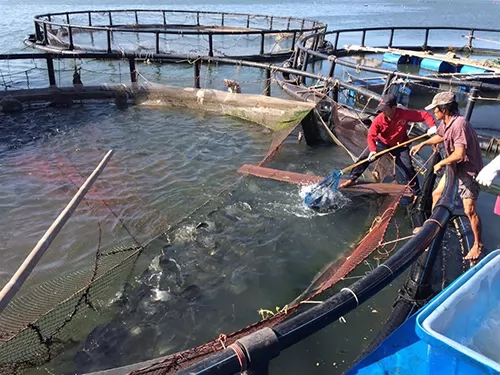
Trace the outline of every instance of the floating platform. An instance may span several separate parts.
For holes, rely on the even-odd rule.
[[[246,174],[269,179],[301,185],[311,185],[316,184],[324,180],[324,177],[274,169],[245,164],[237,171],[242,174]],[[351,187],[341,189],[350,192],[369,194],[390,195],[399,195],[406,186],[393,183],[377,183],[359,182]],[[410,191],[405,192],[405,196],[410,196]],[[340,182],[346,181],[341,179]]]

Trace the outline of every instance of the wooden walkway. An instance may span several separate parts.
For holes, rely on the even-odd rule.
[[[245,164],[238,171],[239,173],[244,174],[291,183],[301,185],[312,185],[320,182],[325,178],[318,176],[298,173],[274,169]],[[399,195],[405,186],[393,183],[374,183],[360,182],[348,188],[341,189],[350,192],[386,195]],[[410,196],[410,191],[405,192],[405,196]],[[345,181],[341,179],[340,182]]]

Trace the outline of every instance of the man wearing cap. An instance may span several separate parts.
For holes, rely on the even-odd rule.
[[[393,94],[383,95],[383,97],[376,110],[381,112],[374,119],[369,129],[367,138],[368,148],[358,157],[358,161],[368,158],[368,162],[362,164],[352,169],[350,174],[350,178],[338,187],[343,188],[353,185],[366,169],[370,163],[376,160],[375,154],[386,149],[408,140],[408,122],[420,122],[425,121],[429,127],[428,134],[432,135],[436,133],[436,125],[432,116],[428,113],[424,111],[410,110],[397,107],[397,99]],[[403,171],[406,177],[407,181],[411,181],[410,187],[415,197],[420,193],[419,181],[414,177],[416,173],[411,162],[408,146],[391,151],[396,163]]]
[[[446,165],[455,164],[456,168],[459,186],[459,193],[463,203],[465,214],[469,218],[474,236],[474,245],[464,259],[469,260],[474,260],[478,259],[483,248],[481,237],[481,221],[476,209],[476,204],[479,192],[479,184],[476,180],[476,177],[483,167],[481,151],[476,133],[469,122],[464,117],[459,115],[458,104],[452,92],[441,92],[434,96],[431,104],[425,107],[426,111],[433,109],[436,120],[441,120],[436,135],[412,148],[409,154],[413,155],[419,152],[424,145],[437,145],[443,141],[447,156],[434,166],[435,174]],[[445,186],[445,176],[443,176],[433,192],[433,208],[441,196]]]

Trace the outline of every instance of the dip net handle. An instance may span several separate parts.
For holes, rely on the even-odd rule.
[[[45,233],[33,249],[13,276],[0,292],[0,314],[16,294],[29,276],[36,265],[57,235],[83,199],[109,161],[114,151],[110,150],[104,157],[99,164],[60,214]]]

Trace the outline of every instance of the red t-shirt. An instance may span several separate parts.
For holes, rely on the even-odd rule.
[[[390,147],[397,145],[397,144],[408,140],[407,132],[408,128],[408,122],[421,122],[425,121],[429,128],[436,126],[433,116],[426,111],[412,110],[397,108],[395,116],[391,121],[385,117],[383,113],[378,114],[373,121],[368,132],[367,142],[370,151],[376,151],[376,140],[378,139],[383,143]]]

